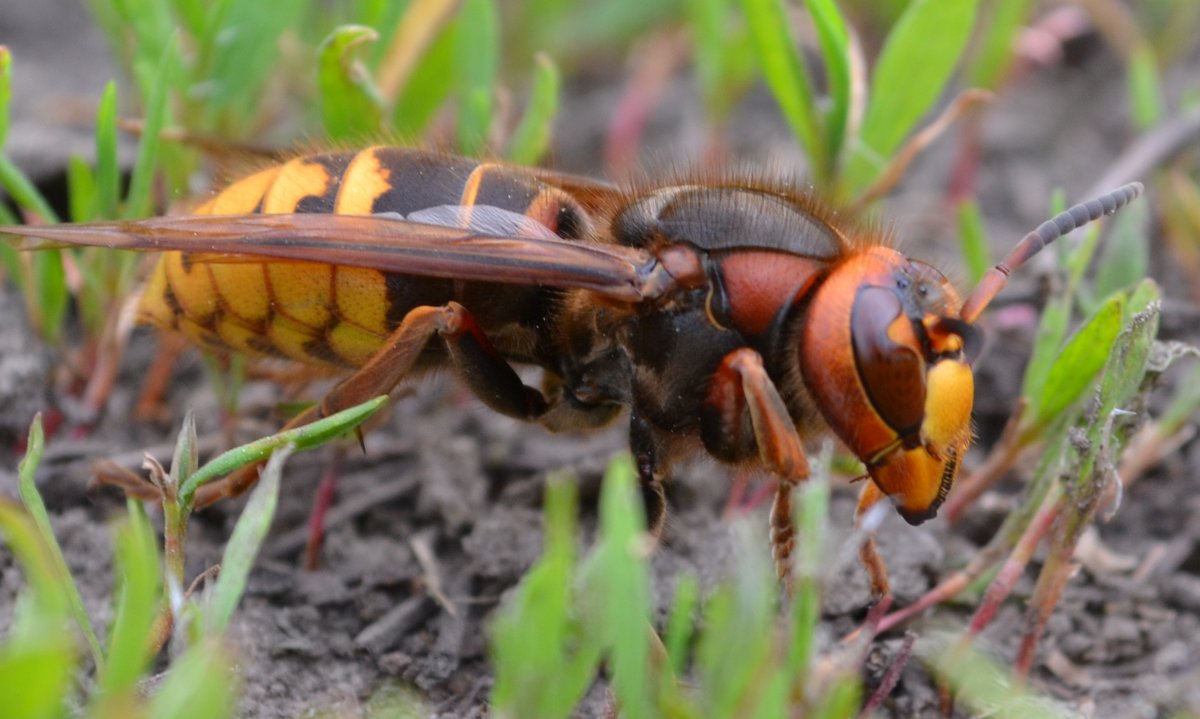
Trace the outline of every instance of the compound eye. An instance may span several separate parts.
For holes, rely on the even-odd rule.
[[[894,289],[867,285],[859,289],[851,312],[851,333],[858,374],[871,404],[879,416],[902,440],[907,448],[920,444],[920,429],[923,421],[926,395],[924,363],[912,322],[904,312],[901,300]]]

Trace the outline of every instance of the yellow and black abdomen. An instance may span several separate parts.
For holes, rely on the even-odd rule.
[[[163,254],[143,295],[139,311],[142,320],[179,332],[203,347],[262,356],[284,357],[312,365],[346,368],[364,365],[409,311],[418,305],[440,305],[454,299],[474,308],[482,326],[509,336],[521,335],[507,330],[540,301],[537,288],[485,285],[326,264],[246,257],[232,262],[192,261],[187,253],[172,252]],[[562,190],[547,186],[518,169],[411,149],[375,147],[360,151],[307,156],[255,173],[233,184],[199,208],[196,214],[292,213],[407,214],[442,205],[489,205],[536,218],[561,235],[571,236],[571,228],[558,226],[564,203],[573,203]],[[481,293],[496,301],[477,302]]]

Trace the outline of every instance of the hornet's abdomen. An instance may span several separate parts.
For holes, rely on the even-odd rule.
[[[142,298],[139,310],[141,320],[179,332],[200,346],[254,355],[282,357],[313,365],[341,368],[359,367],[370,358],[409,311],[419,305],[441,305],[454,299],[465,304],[482,291],[484,285],[327,264],[238,257],[232,262],[196,261],[186,253],[170,252],[161,256]],[[438,206],[491,206],[532,217],[563,236],[574,237],[577,227],[568,226],[574,205],[564,193],[512,168],[410,149],[375,147],[360,151],[305,156],[256,173],[229,186],[198,209],[196,214],[220,215],[267,213],[408,214]],[[535,300],[536,288],[488,286],[505,296],[475,310],[484,328],[503,329],[522,308]],[[508,307],[506,317],[488,311]]]

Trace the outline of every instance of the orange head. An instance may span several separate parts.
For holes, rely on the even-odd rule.
[[[836,266],[808,303],[800,351],[800,366],[809,391],[829,425],[867,467],[871,479],[888,495],[908,522],[915,524],[932,517],[950,489],[960,460],[970,442],[970,419],[974,388],[969,355],[979,343],[975,327],[959,319],[960,300],[944,276],[926,264],[906,259],[893,249],[876,246],[854,254]]]
[[[875,246],[851,253],[837,265],[808,301],[799,349],[800,366],[806,386],[829,425],[866,465],[870,476],[910,523],[916,524],[933,517],[952,486],[960,460],[969,446],[974,384],[970,364],[982,340],[973,323],[1006,283],[1010,273],[1053,241],[1076,228],[1114,212],[1136,199],[1143,189],[1140,183],[1131,183],[1058,214],[1025,236],[1000,263],[988,271],[966,300],[961,302],[945,277],[927,264],[907,259],[889,247]]]

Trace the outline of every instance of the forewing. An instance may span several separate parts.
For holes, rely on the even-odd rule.
[[[0,226],[0,239],[16,240],[24,250],[82,245],[139,251],[180,251],[194,254],[194,261],[237,261],[238,257],[267,257],[290,261],[308,261],[424,276],[587,289],[615,300],[637,302],[660,291],[661,275],[652,257],[643,251],[614,245],[591,244],[560,239],[536,222],[527,223],[498,208],[448,206],[435,209],[429,217],[442,224],[415,221],[392,215],[284,214],[204,215],[71,225]]]

